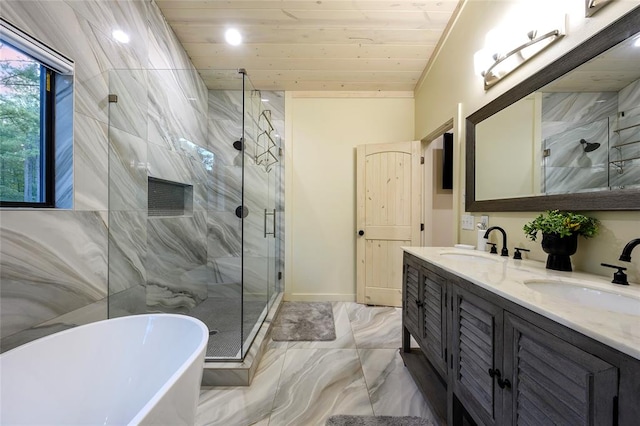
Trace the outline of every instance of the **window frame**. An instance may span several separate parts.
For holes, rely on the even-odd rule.
[[[39,185],[44,194],[41,198],[42,201],[8,201],[0,199],[0,207],[49,208],[55,207],[55,94],[55,72],[49,68],[39,60],[24,52],[20,49],[4,39],[0,39],[1,42],[22,53],[40,64],[40,180]]]
[[[0,17],[0,38],[3,43],[29,57],[40,64],[40,181],[41,201],[12,201],[0,200],[0,208],[56,208],[56,164],[57,160],[56,151],[56,112],[57,96],[55,84],[58,76],[69,76],[74,74],[74,64],[71,59],[47,46],[4,19]]]

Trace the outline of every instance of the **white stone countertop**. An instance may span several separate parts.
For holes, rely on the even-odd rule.
[[[577,302],[568,301],[558,297],[538,292],[528,287],[525,283],[529,281],[548,281],[574,284],[594,290],[595,295],[598,291],[613,293],[631,297],[640,300],[640,285],[631,282],[629,286],[611,284],[614,268],[610,277],[599,276],[576,271],[570,272],[547,270],[544,263],[531,260],[514,260],[511,252],[509,258],[484,252],[454,248],[430,247],[401,247],[404,251],[465,279],[485,289],[541,315],[579,332],[635,358],[640,360],[640,309],[636,314],[615,312],[601,306],[586,306]]]

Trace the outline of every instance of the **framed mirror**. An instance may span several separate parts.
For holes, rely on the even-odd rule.
[[[471,212],[565,210],[640,210],[640,8],[639,6],[597,34],[469,116],[466,121],[466,210]]]

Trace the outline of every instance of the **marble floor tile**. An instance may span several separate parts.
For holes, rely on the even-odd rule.
[[[332,341],[319,341],[289,342],[288,344],[288,348],[293,349],[326,349],[330,348],[341,349],[352,349],[356,348],[355,342],[345,302],[332,302],[334,322],[336,333],[336,339]]]
[[[250,386],[202,388],[196,416],[196,425],[220,426],[245,426],[257,424],[262,425],[268,425],[275,394],[285,359],[285,349],[276,349],[267,351],[263,356],[257,371]]]
[[[372,415],[373,412],[356,349],[288,349],[269,424],[273,426],[280,425],[323,425],[329,416],[336,414]]]
[[[347,307],[357,348],[398,349],[401,345],[402,327],[401,308],[385,307],[371,307],[354,303],[348,303]]]
[[[404,365],[398,349],[359,349],[358,351],[375,416],[416,416],[431,419],[432,413],[408,371]]]
[[[273,426],[324,425],[329,416],[339,414],[390,416],[418,416],[428,419],[435,417],[404,366],[398,351],[401,343],[401,309],[372,307],[346,302],[332,302],[337,338],[334,342],[271,342],[250,387],[225,387],[203,388],[197,414],[196,425],[250,426]]]

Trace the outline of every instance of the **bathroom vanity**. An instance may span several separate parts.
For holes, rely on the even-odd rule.
[[[541,262],[514,259],[474,251],[425,247],[405,247],[403,273],[403,344],[401,354],[416,383],[441,419],[449,424],[458,425],[469,419],[483,425],[542,424],[590,425],[637,425],[640,418],[640,285],[616,286],[604,278],[578,272],[559,272],[547,270]],[[411,336],[420,348],[411,348]]]

